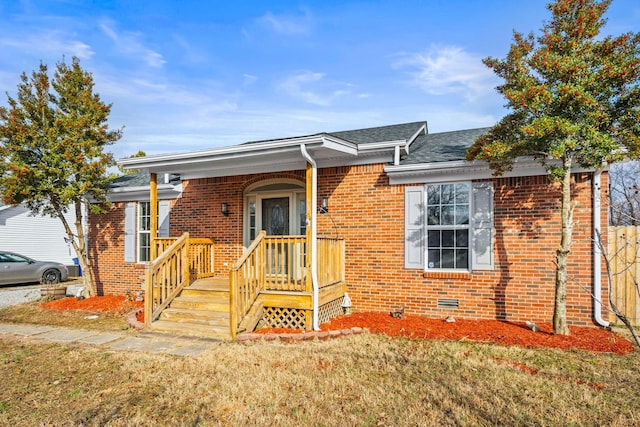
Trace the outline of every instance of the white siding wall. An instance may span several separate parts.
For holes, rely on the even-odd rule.
[[[0,212],[0,249],[15,252],[39,260],[59,262],[68,265],[73,265],[73,260],[76,256],[74,251],[64,240],[66,234],[60,220],[45,216],[30,216],[28,209],[22,206],[16,207],[4,207]],[[65,215],[75,233],[75,215],[70,211]]]

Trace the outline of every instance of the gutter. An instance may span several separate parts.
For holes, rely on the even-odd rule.
[[[602,318],[602,268],[601,261],[602,251],[598,239],[601,234],[602,219],[601,216],[601,180],[602,168],[598,168],[594,173],[592,182],[593,204],[593,291],[592,295],[593,301],[593,316],[594,320],[599,326],[607,327],[611,324]]]
[[[319,331],[319,293],[318,282],[317,259],[317,164],[307,150],[306,145],[302,144],[300,146],[302,156],[312,165],[312,195],[311,200],[307,202],[311,204],[311,275],[312,281],[313,303],[312,326],[313,330]]]

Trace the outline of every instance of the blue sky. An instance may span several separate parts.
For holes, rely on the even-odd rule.
[[[149,154],[205,149],[260,139],[276,138],[426,120],[431,133],[492,125],[505,114],[503,99],[493,90],[500,82],[480,61],[486,56],[505,57],[512,39],[512,31],[537,32],[550,17],[545,0],[319,1],[154,1],[7,0],[0,2],[0,104],[6,105],[5,91],[14,96],[21,72],[35,70],[42,61],[52,68],[63,57],[79,56],[82,66],[93,74],[97,91],[105,102],[113,104],[109,123],[112,128],[124,127],[123,138],[110,149],[119,158],[142,150]],[[614,0],[607,14],[606,35],[640,30],[640,2],[636,0]]]

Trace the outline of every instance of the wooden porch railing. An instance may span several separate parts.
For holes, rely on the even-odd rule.
[[[213,265],[214,254],[212,240],[207,238],[189,238],[189,254],[191,262],[191,266],[192,280],[214,276]],[[176,237],[165,237],[161,238],[156,238],[154,242],[156,246],[156,252],[159,258],[178,238]]]
[[[256,300],[265,281],[265,267],[264,258],[265,247],[264,242],[266,233],[263,229],[259,234],[243,255],[230,270],[230,328],[231,338],[235,339],[238,326],[241,320],[247,313]]]
[[[181,291],[185,287],[197,278],[213,276],[213,241],[209,239],[198,238],[190,239],[189,233],[185,233],[180,238],[174,239],[172,243],[162,251],[158,257],[147,265],[145,272],[145,305],[144,309],[145,325],[150,325]],[[164,242],[155,242],[159,247],[169,239],[159,239]]]
[[[306,278],[306,264],[307,248],[305,236],[267,236],[264,238],[265,256],[264,262],[265,268],[265,290],[274,291],[309,291],[312,289],[307,289]]]
[[[153,244],[155,244],[156,248],[156,253],[158,256],[160,255],[175,242],[178,238],[179,237],[161,237],[153,240]]]
[[[318,265],[318,287],[322,288],[343,281],[345,277],[345,243],[343,239],[337,238],[317,237]]]

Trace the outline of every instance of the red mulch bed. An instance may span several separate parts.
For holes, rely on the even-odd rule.
[[[338,317],[320,326],[322,331],[347,329],[354,327],[366,328],[372,333],[379,333],[394,337],[419,338],[489,342],[505,345],[518,345],[524,347],[549,347],[565,349],[573,348],[599,352],[607,352],[625,354],[634,351],[633,344],[625,338],[615,333],[601,328],[570,326],[570,336],[553,335],[551,324],[538,324],[542,332],[533,332],[522,323],[507,322],[492,320],[472,320],[458,319],[450,324],[439,319],[408,315],[403,319],[392,318],[388,313],[363,312]],[[143,302],[126,301],[125,296],[108,295],[79,300],[73,297],[43,303],[40,307],[56,310],[74,310],[111,312],[117,314],[125,314],[143,307]],[[265,328],[255,332],[264,334],[269,333],[299,333],[303,331],[281,328]],[[143,321],[143,314],[141,310],[137,317],[139,321]]]
[[[364,312],[338,317],[320,326],[323,331],[347,329],[353,327],[367,328],[372,333],[381,333],[393,337],[422,338],[452,340],[464,340],[489,342],[505,345],[518,345],[524,347],[549,347],[565,349],[573,348],[599,352],[606,352],[625,354],[634,351],[633,344],[622,336],[602,328],[570,326],[570,336],[554,335],[551,324],[539,324],[540,332],[531,331],[522,323],[507,322],[492,320],[472,320],[458,319],[454,322],[449,323],[442,320],[418,316],[407,316],[403,319],[392,318],[388,313],[378,313]],[[266,328],[256,332],[261,333],[296,333],[302,331],[277,328]]]
[[[43,308],[54,310],[65,310],[94,311],[107,312],[117,314],[125,314],[137,309],[143,307],[143,302],[127,301],[126,297],[122,295],[106,295],[82,299],[78,299],[74,297],[70,297],[46,302],[39,305]]]

